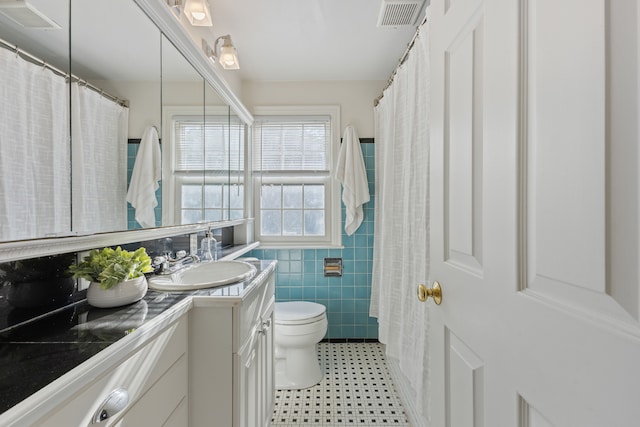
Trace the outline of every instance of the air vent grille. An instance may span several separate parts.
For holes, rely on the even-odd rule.
[[[41,29],[60,29],[60,26],[41,12],[24,0],[12,0],[8,1],[4,0],[0,2],[0,13],[7,17],[18,24],[26,28]]]
[[[417,16],[421,10],[424,0],[383,0],[377,24],[378,27],[388,27],[409,26],[415,24]]]

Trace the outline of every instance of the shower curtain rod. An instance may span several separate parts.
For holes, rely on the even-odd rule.
[[[420,25],[417,26],[416,31],[413,36],[407,47],[403,53],[400,59],[398,64],[387,81],[387,83],[383,89],[381,94],[374,101],[374,107],[378,105],[380,100],[384,97],[384,91],[392,84],[400,66],[406,61],[411,50],[415,43],[415,41],[419,34],[421,28],[427,21],[427,17],[425,16]]]
[[[76,76],[67,73],[49,64],[17,46],[0,39],[0,47],[4,47],[6,49],[14,52],[30,62],[34,63],[36,65],[40,65],[47,69],[49,69],[57,75],[66,79],[71,78],[71,81],[76,82],[80,85],[83,85],[104,97],[123,107],[129,108],[129,102],[112,95],[82,79]]]

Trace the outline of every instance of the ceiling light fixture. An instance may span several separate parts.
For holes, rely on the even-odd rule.
[[[207,0],[186,0],[184,8],[185,13],[191,25],[196,26],[212,26],[212,21],[210,9],[209,4]]]
[[[205,39],[202,39],[202,48],[205,53],[213,62],[217,62],[225,69],[240,69],[236,48],[233,46],[230,35],[225,35],[217,38],[214,44],[214,49],[209,45]],[[218,46],[221,40],[224,42],[218,51]]]

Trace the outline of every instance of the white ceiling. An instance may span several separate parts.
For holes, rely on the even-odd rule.
[[[212,9],[213,31],[216,36],[230,34],[237,49],[241,69],[233,72],[239,73],[242,80],[293,81],[359,80],[385,80],[390,76],[424,16],[423,10],[414,25],[399,27],[377,27],[378,17],[383,0],[209,0]]]
[[[205,30],[210,45],[218,36],[230,34],[238,52],[241,69],[224,72],[239,74],[240,80],[271,81],[386,80],[390,76],[424,16],[424,9],[412,25],[397,27],[378,27],[377,23],[383,0],[209,0],[212,10],[213,28]],[[74,73],[84,78],[104,79],[143,80],[158,73],[159,53],[159,39],[157,31],[145,18],[132,0],[74,0],[72,4],[74,21],[72,50],[75,64]],[[25,30],[0,14],[0,37],[23,48],[57,67],[66,69],[68,42],[68,0],[28,0],[31,4],[61,25],[59,30]]]

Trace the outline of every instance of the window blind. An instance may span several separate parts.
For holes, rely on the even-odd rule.
[[[175,166],[176,172],[211,170],[226,171],[224,170],[239,171],[244,170],[244,125],[236,120],[230,122],[227,116],[208,116],[203,120],[202,116],[174,116]]]
[[[287,172],[328,172],[330,168],[329,162],[330,136],[330,116],[305,117],[288,116],[266,117],[262,116],[254,122],[254,170],[260,171]]]

